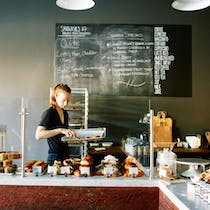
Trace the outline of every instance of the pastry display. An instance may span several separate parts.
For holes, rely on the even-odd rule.
[[[20,152],[7,152],[6,154],[8,159],[20,159],[22,156]]]
[[[70,157],[62,161],[55,160],[53,165],[49,166],[43,159],[35,160],[36,159],[27,160],[24,164],[25,175],[34,175],[34,173],[37,177],[40,173],[47,173],[53,176],[62,175],[69,176],[73,175],[77,177],[86,176],[101,175],[107,177],[116,177],[120,176],[131,177],[140,177],[144,175],[144,173],[140,163],[132,156],[128,156],[125,160],[120,162],[118,158],[112,155],[108,155],[104,156],[99,165],[95,167],[93,157],[89,155],[85,155],[82,159],[76,158],[72,158]],[[14,153],[14,156],[9,152],[1,152],[0,159],[0,173],[5,174],[14,174],[18,172],[17,174],[22,172],[22,168],[21,168],[16,165],[11,157],[17,157],[21,157],[21,153]],[[98,134],[97,136],[90,135],[90,138],[99,138]]]
[[[0,173],[4,173],[4,167],[2,166],[0,166]]]
[[[169,168],[171,167],[167,164],[162,165],[160,168],[159,167],[157,171],[160,178],[173,178],[174,177],[173,174],[172,168]]]
[[[78,158],[67,158],[69,159],[65,159],[63,162],[63,165],[66,166],[74,166],[79,165],[80,159]]]
[[[142,165],[138,162],[136,158],[131,156],[129,156],[125,159],[124,164],[124,170],[125,168],[124,175],[126,177],[140,177],[144,175],[144,173]]]
[[[201,181],[205,181],[205,182],[210,184],[210,169],[206,170],[208,171],[202,172],[199,176],[199,180]]]
[[[33,167],[37,166],[41,166],[44,162],[43,160],[38,160],[31,166]]]
[[[10,165],[4,168],[4,173],[12,173],[16,172],[17,168],[17,165],[15,164],[11,164],[13,165]]]
[[[74,175],[77,177],[80,177],[81,175],[80,170],[78,169],[74,171]]]
[[[7,159],[3,161],[3,167],[6,167],[12,165],[12,161],[13,163],[12,159]]]
[[[61,174],[70,175],[77,169],[78,169],[80,163],[80,159],[78,158],[70,158],[66,159],[63,161],[63,165],[61,169],[62,169],[64,170],[60,170],[62,171],[60,172],[65,171]]]
[[[15,164],[13,164],[13,160],[11,159],[5,159],[5,157],[7,157],[6,153],[3,154],[5,155],[1,156],[4,158],[1,158],[5,160],[2,161],[1,159],[0,164],[0,173],[10,174],[11,173],[15,173],[17,170],[17,165]]]
[[[51,176],[63,175],[67,176],[72,175],[74,171],[75,171],[79,168],[80,160],[79,158],[67,158],[69,159],[65,159],[63,162],[56,160],[55,160],[53,165],[52,166],[48,166],[48,174],[51,174]]]
[[[101,164],[97,166],[97,170],[98,169],[96,173],[98,175],[103,175],[107,177],[111,177],[109,176],[115,177],[120,176],[122,175],[121,170],[121,165],[119,163],[119,159],[112,155],[107,155],[107,157],[106,155],[102,161],[101,159]]]
[[[8,159],[18,159],[22,157],[22,156],[20,152],[0,152],[0,161],[2,161]]]
[[[44,162],[41,166],[42,173],[43,172],[45,172],[47,168],[48,164],[49,163]]]
[[[87,156],[84,156],[81,160],[79,164],[79,168],[78,169],[74,171],[74,175],[77,176],[92,176],[93,174],[93,160],[91,156],[89,155],[85,155]]]
[[[25,169],[32,169],[32,165],[37,161],[35,160],[29,160],[25,162],[24,165]]]
[[[7,159],[7,154],[3,152],[4,153],[0,153],[0,161],[3,161]]]
[[[99,139],[101,137],[97,135],[92,135],[94,136],[88,136],[85,138],[90,139]]]
[[[43,161],[45,160],[29,160],[24,163],[25,173],[29,174],[32,173],[44,173],[46,171],[48,164]],[[19,173],[23,172],[22,171],[22,169],[20,168],[16,171]]]
[[[37,161],[33,164],[31,169],[27,169],[26,172],[30,172],[28,173],[32,172],[38,175],[38,174],[46,172],[46,171],[48,164],[46,163],[42,160],[39,160]]]
[[[53,175],[55,176],[61,174],[61,168],[62,164],[61,161],[55,160],[53,166],[55,170],[54,171]]]

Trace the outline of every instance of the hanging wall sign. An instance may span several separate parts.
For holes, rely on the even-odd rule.
[[[109,24],[56,24],[55,57],[55,83],[62,82],[69,84],[72,87],[83,87],[88,88],[90,95],[131,96],[163,96],[190,97],[192,93],[191,40],[191,26],[185,25],[153,25]]]

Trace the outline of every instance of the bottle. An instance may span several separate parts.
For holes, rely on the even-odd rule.
[[[182,142],[181,143],[180,138],[177,138],[177,147],[183,147]]]

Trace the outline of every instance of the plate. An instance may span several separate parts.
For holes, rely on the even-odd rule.
[[[102,142],[102,146],[105,147],[109,147],[113,145],[113,142]]]
[[[89,143],[90,148],[91,147],[94,147],[99,146],[99,143]]]
[[[95,147],[97,148],[93,148],[97,151],[102,151],[107,149],[103,147]]]

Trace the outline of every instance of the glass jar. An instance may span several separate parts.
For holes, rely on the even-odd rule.
[[[164,148],[164,149],[158,152],[156,161],[157,167],[157,171],[160,178],[169,178],[173,176],[176,176],[176,157],[175,153],[174,153],[167,148]]]

